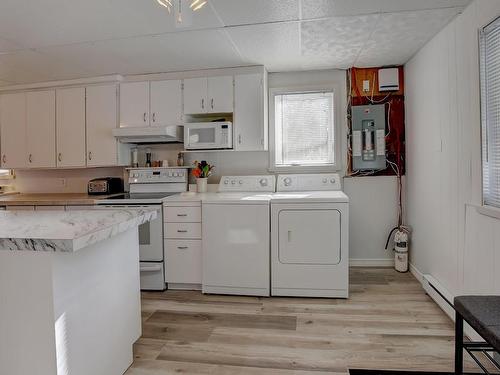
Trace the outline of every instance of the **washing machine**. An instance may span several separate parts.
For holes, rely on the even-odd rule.
[[[265,296],[270,296],[270,204],[271,196],[275,189],[275,176],[223,176],[220,182],[217,193],[207,194],[202,201],[202,240],[203,262],[202,293]]]
[[[322,297],[348,298],[349,286],[349,256],[348,252],[349,224],[349,198],[342,192],[340,176],[336,174],[313,174],[309,175],[278,175],[276,192],[271,198],[271,296]]]

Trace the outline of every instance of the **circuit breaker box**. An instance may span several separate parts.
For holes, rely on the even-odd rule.
[[[386,147],[385,143],[386,125],[386,116],[385,103],[378,105],[352,106],[352,148],[353,170],[377,170],[386,168]]]

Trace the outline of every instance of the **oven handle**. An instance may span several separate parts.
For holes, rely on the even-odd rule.
[[[146,265],[141,265],[140,268],[140,272],[155,272],[163,270],[161,265],[150,265],[144,266]]]

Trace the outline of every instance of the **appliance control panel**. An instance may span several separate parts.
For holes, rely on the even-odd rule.
[[[145,169],[129,169],[129,178],[128,180],[130,184],[147,183],[187,183],[188,179],[189,169],[185,168],[167,168],[169,169],[161,168],[156,169],[154,168],[149,168]]]
[[[277,192],[292,191],[332,191],[341,190],[341,180],[338,174],[329,173],[327,174],[305,174],[283,175],[278,175],[277,186]]]
[[[262,176],[223,176],[220,181],[218,189],[219,192],[275,192],[275,176],[269,175],[264,175]]]

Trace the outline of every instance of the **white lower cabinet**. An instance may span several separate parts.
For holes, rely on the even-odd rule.
[[[202,260],[202,251],[201,240],[173,240],[165,239],[166,265],[166,283],[185,284],[201,284]]]
[[[165,279],[168,284],[169,289],[201,290],[202,272],[201,207],[201,202],[173,202],[165,204],[164,210],[165,262]]]

